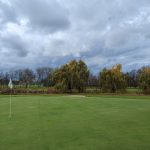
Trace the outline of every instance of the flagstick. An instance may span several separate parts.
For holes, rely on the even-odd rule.
[[[10,119],[12,116],[12,105],[11,107],[12,103],[11,100],[12,102],[11,97],[12,99],[11,95],[11,91],[12,91],[10,88],[10,100],[9,104],[10,104],[9,117]]]
[[[13,86],[11,78],[10,79],[8,86],[10,89],[10,95],[9,108],[9,116],[11,119],[12,115],[12,103],[11,105],[12,101],[12,90]]]

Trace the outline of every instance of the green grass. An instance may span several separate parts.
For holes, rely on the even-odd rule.
[[[112,96],[82,97],[60,96],[12,96],[12,110],[13,112],[11,120],[8,116],[9,108],[9,96],[0,96],[0,150],[150,150],[150,97],[143,96],[139,97],[130,96]]]
[[[142,92],[141,89],[137,88],[134,88],[130,87],[132,88],[127,88],[127,93],[137,93]]]

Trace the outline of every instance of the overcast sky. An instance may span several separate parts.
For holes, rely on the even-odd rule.
[[[24,67],[34,68],[44,66],[56,67],[73,59],[83,59],[88,65],[92,71],[97,72],[102,68],[111,66],[117,63],[121,63],[124,70],[130,70],[145,65],[150,65],[150,0],[0,0],[0,70],[10,70]]]

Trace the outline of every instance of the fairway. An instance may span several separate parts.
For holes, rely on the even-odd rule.
[[[150,97],[142,96],[137,97],[131,96],[103,96],[91,97],[69,96],[12,96],[12,118],[9,118],[9,96],[0,96],[0,150],[150,150]]]

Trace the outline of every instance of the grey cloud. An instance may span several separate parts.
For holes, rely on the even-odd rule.
[[[36,30],[34,29],[38,29],[35,31],[44,31],[48,33],[50,32],[51,33],[62,30],[68,29],[70,25],[68,14],[67,10],[60,5],[57,1],[53,0],[50,1],[46,0],[42,1],[44,0],[13,0],[13,2],[11,1],[7,1],[10,3],[5,3],[0,1],[0,15],[2,19],[1,21],[6,22],[4,23],[11,22],[17,23],[19,24],[21,20],[25,20],[28,22],[29,28],[33,28],[32,32]]]
[[[3,50],[5,54],[6,52],[7,56],[10,56],[8,55],[12,56],[16,55],[20,57],[24,57],[27,56],[28,52],[27,44],[19,35],[13,34],[9,34],[5,36],[1,36],[0,38],[1,42],[1,47]]]
[[[67,10],[57,3],[57,1],[51,0],[52,1],[44,0],[46,1],[40,0],[19,0],[14,0],[14,6],[20,13],[21,17],[24,17],[28,19],[29,23],[29,25],[31,25],[33,29],[36,28],[39,30],[44,30],[48,32],[53,32],[66,29],[68,28],[70,23],[69,20]]]
[[[8,5],[8,4],[1,1],[0,2],[0,18],[1,26],[3,23],[10,22],[16,22],[17,20],[17,16],[15,8],[14,9],[12,5]]]
[[[6,62],[8,52],[13,52],[14,58],[13,64],[8,63],[11,69],[14,66],[22,67],[26,65],[34,67],[49,64],[49,65],[58,66],[63,63],[65,63],[71,59],[84,59],[91,69],[98,72],[100,68],[111,66],[117,63],[123,63],[125,70],[137,68],[140,66],[150,64],[150,22],[150,1],[148,0],[106,0],[74,0],[76,1],[65,0],[9,0],[9,5],[0,0],[0,21],[3,28],[0,28],[0,33],[11,33],[4,37],[0,37],[1,41],[0,42],[1,47],[0,54],[0,60],[3,56],[3,62]],[[17,29],[12,26],[7,27],[10,22],[18,24]],[[22,57],[22,59],[24,64],[17,65]]]

